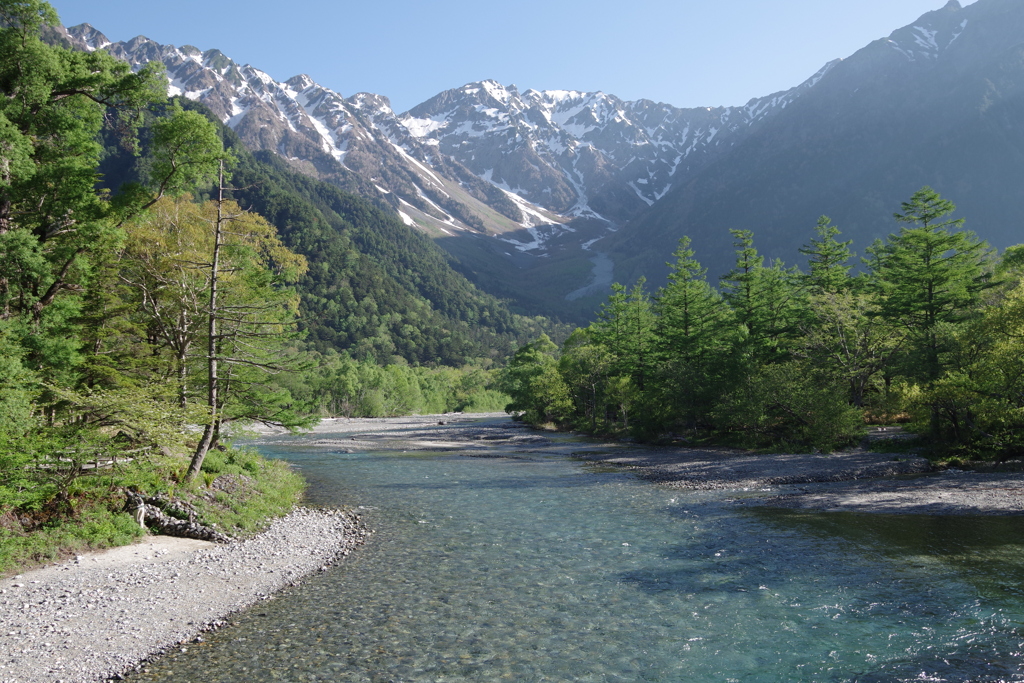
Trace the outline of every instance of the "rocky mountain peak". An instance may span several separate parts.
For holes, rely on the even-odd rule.
[[[84,23],[68,29],[68,35],[80,48],[88,51],[92,51],[104,48],[111,45],[111,41],[102,33],[87,23]]]
[[[357,93],[348,99],[347,102],[357,109],[371,112],[376,115],[387,115],[394,116],[390,101],[386,96],[370,93]]]
[[[295,76],[294,76],[285,81],[285,85],[298,92],[302,91],[317,85],[315,81],[308,74],[300,74]]]

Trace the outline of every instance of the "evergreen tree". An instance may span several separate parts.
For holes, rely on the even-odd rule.
[[[737,322],[742,326],[746,336],[741,343],[742,354],[756,364],[786,360],[789,347],[798,331],[801,286],[799,272],[794,268],[786,268],[778,259],[768,267],[764,267],[764,259],[753,245],[753,233],[748,230],[729,230],[735,239],[737,259],[734,269],[722,277],[723,298],[730,306]]]
[[[803,277],[808,290],[814,294],[836,293],[848,289],[850,285],[849,271],[851,267],[848,262],[852,256],[850,249],[853,240],[839,242],[835,237],[841,233],[837,226],[832,225],[830,217],[824,215],[819,218],[815,229],[818,237],[798,250],[809,258],[809,274]]]
[[[654,336],[655,320],[652,302],[644,287],[646,280],[642,278],[629,290],[617,283],[612,284],[613,293],[609,297],[608,303],[602,305],[597,321],[592,325],[596,342],[604,346],[612,356],[612,370],[630,379],[640,392],[644,390],[654,362]]]
[[[694,258],[689,238],[682,238],[674,255],[676,260],[670,264],[669,284],[658,293],[655,304],[656,315],[657,388],[663,399],[658,402],[673,419],[678,419],[691,428],[702,422],[722,383],[722,376],[729,348],[735,341],[734,327],[729,312],[720,295],[706,280],[706,270]]]
[[[880,299],[880,315],[905,327],[910,337],[910,376],[923,381],[934,381],[942,374],[942,325],[962,322],[979,303],[981,292],[992,286],[989,247],[972,233],[961,230],[963,219],[941,220],[955,211],[955,205],[926,186],[915,193],[909,201],[902,204],[902,212],[893,215],[900,222],[906,224],[899,233],[890,235],[884,243],[877,242],[869,249],[872,284]]]

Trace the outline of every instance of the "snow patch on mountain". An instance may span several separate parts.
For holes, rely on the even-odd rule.
[[[830,63],[798,87],[734,107],[682,109],[646,100],[626,101],[602,92],[520,90],[489,79],[448,91],[398,116],[383,96],[362,92],[348,99],[301,73],[281,83],[254,66],[238,64],[219,51],[160,45],[141,36],[115,45],[87,24],[66,31],[88,50],[104,48],[138,68],[156,59],[166,66],[169,93],[204,103],[253,149],[270,149],[324,175],[355,173],[392,205],[406,224],[432,223],[441,229],[500,231],[509,229],[509,221],[494,222],[493,211],[515,217],[511,224],[529,231],[577,217],[595,218],[614,226],[664,197],[669,190],[711,162],[823,79],[836,63]],[[541,248],[553,233],[545,228],[529,239],[527,251]],[[490,204],[492,210],[472,209],[474,201]]]
[[[941,10],[929,13],[920,18],[920,22],[893,32],[887,39],[887,44],[912,62],[928,63],[940,59],[945,52],[962,35],[969,25],[969,20],[961,18],[960,12],[964,9],[957,3],[949,3]]]
[[[969,21],[965,19],[954,32],[947,46],[947,47],[959,38],[968,25]]]
[[[809,79],[792,90],[753,100],[741,107],[683,109],[644,100],[628,102],[601,92],[519,90],[493,81],[474,83],[446,92],[397,117],[409,136],[422,144],[431,146],[459,161],[484,180],[566,217],[586,216],[610,220],[592,207],[592,197],[607,194],[616,184],[636,196],[640,206],[649,206],[665,195],[682,167],[694,172],[746,136],[763,121],[783,109],[823,79],[837,63],[837,59],[825,65]]]
[[[407,226],[412,227],[416,227],[416,223],[410,215],[399,209],[398,212],[400,218]]]

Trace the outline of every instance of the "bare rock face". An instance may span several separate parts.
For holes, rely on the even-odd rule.
[[[238,65],[220,51],[162,45],[141,36],[114,44],[88,23],[66,29],[64,38],[82,50],[103,49],[137,67],[156,60],[166,65],[170,93],[201,102],[234,131],[251,150],[270,150],[323,179],[354,173],[364,181],[360,191],[390,203],[408,224],[485,233],[499,233],[566,222],[577,217],[599,218],[618,225],[657,201],[665,192],[716,159],[814,84],[810,82],[786,92],[753,100],[743,107],[682,109],[645,100],[630,102],[599,92],[520,90],[487,80],[444,92],[400,116],[394,112],[387,97],[363,92],[346,98],[301,74],[280,83],[252,65]]]

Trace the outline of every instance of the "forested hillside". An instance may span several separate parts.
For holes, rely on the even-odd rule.
[[[299,282],[301,321],[308,343],[320,351],[345,351],[359,359],[373,358],[384,364],[398,358],[410,363],[458,366],[475,359],[498,359],[506,357],[521,342],[552,326],[549,321],[512,314],[504,303],[479,290],[449,265],[450,257],[423,234],[406,226],[390,212],[360,197],[297,172],[272,152],[249,153],[232,130],[219,124],[203,106],[185,100],[183,107],[204,113],[216,127],[235,159],[228,183],[237,202],[275,224],[285,244],[308,259],[311,268]],[[145,177],[148,160],[111,149],[101,168],[110,187]]]

